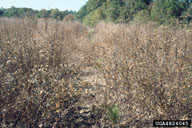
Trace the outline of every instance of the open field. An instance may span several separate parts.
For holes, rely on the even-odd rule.
[[[135,25],[100,23],[93,28],[90,28],[77,22],[36,19],[13,19],[0,18],[0,127],[4,128],[11,127],[50,127],[54,128],[59,127],[127,127],[147,127],[151,126],[154,119],[176,120],[185,119],[192,119],[192,26],[182,27],[167,27],[157,26],[153,23],[139,24]]]

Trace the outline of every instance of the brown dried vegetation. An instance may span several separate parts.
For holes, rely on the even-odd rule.
[[[99,24],[96,29],[99,30],[95,36],[95,44],[98,57],[102,58],[103,62],[101,63],[101,73],[102,71],[107,84],[106,96],[109,103],[118,104],[124,114],[120,123],[133,126],[138,125],[138,127],[151,125],[154,119],[174,120],[181,119],[191,119],[192,117],[192,64],[192,32],[190,26],[188,29],[182,28],[157,27],[151,24],[139,25],[134,25],[130,26],[126,25],[119,25]]]
[[[192,119],[192,33],[190,25],[186,28],[172,27],[158,27],[152,23],[148,23],[140,25],[111,24],[99,23],[96,27],[91,29],[75,21],[71,22],[39,19],[12,19],[0,18],[0,127],[115,127],[131,126],[144,127],[151,126],[154,119]],[[121,111],[121,115],[116,124],[112,123],[107,116],[107,107],[115,103]]]

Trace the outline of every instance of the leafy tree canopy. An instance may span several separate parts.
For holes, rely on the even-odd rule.
[[[7,17],[20,17],[18,18],[27,17],[25,16],[29,17],[33,16],[31,17],[44,18],[53,18],[59,20],[63,20],[66,15],[70,14],[74,15],[75,13],[76,12],[65,10],[67,11],[59,11],[58,9],[54,9],[48,10],[43,9],[39,11],[38,10],[34,10],[30,8],[17,8],[13,6],[12,7],[7,9],[1,8],[0,11],[0,16]]]
[[[9,17],[19,17],[31,16],[39,18],[53,18],[59,20],[63,20],[65,16],[69,15],[70,14],[74,16],[78,20],[88,25],[94,26],[92,25],[94,25],[101,20],[103,20],[116,23],[126,23],[134,21],[138,22],[139,21],[145,21],[152,20],[159,23],[159,24],[170,23],[170,21],[179,20],[185,21],[182,23],[190,23],[192,19],[192,0],[88,0],[88,2],[77,12],[71,11],[65,10],[67,11],[60,11],[57,9],[46,10],[44,9],[40,10],[35,10],[28,8],[18,8],[14,7],[14,6],[8,9],[1,8],[0,11],[0,16]]]
[[[77,13],[76,18],[81,21],[82,21],[86,24],[92,25],[98,22],[99,21],[98,19],[109,21],[117,23],[120,22],[124,22],[126,23],[135,20],[143,20],[141,19],[157,21],[160,25],[161,24],[165,23],[173,19],[178,18],[178,19],[183,15],[190,14],[191,10],[190,11],[192,0],[89,0]],[[99,9],[101,16],[100,18],[92,18],[94,17],[98,17],[98,13],[94,13]]]

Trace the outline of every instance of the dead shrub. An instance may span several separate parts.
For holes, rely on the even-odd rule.
[[[119,126],[123,125],[128,126],[136,126],[140,127],[147,126],[152,126],[152,121],[156,119],[172,120],[185,119],[191,119],[192,115],[191,110],[192,106],[191,96],[192,98],[192,91],[191,87],[192,83],[191,79],[192,74],[191,70],[192,60],[192,50],[191,52],[192,44],[191,40],[192,34],[191,29],[183,28],[157,27],[154,25],[147,24],[137,25],[129,25],[119,24],[115,25],[102,23],[95,28],[96,33],[94,37],[96,60],[100,57],[100,71],[102,72],[107,84],[106,87],[104,105],[116,104],[120,105],[124,115],[119,123]],[[99,62],[95,61],[96,65]]]
[[[83,25],[77,24],[79,23],[70,24],[70,27],[62,22],[57,22],[49,19],[47,25],[47,30],[41,29],[38,25],[45,21],[40,20],[22,19],[2,19],[1,17],[0,22],[0,91],[0,126],[5,127],[71,127],[72,122],[75,127],[82,123],[74,120],[78,113],[81,106],[76,105],[79,103],[81,92],[74,87],[75,86],[81,64],[75,62],[72,55],[77,51],[77,41],[82,35],[79,31],[79,29],[86,30]]]
[[[74,22],[59,21],[48,19],[12,19],[0,18],[0,126],[3,127],[112,127],[147,127],[151,126],[154,119],[167,119],[175,120],[192,118],[192,50],[192,36],[191,25],[186,28],[172,27],[158,27],[154,24],[148,23],[144,24],[130,25],[122,24],[100,23],[94,28],[89,28],[78,22]],[[89,75],[101,75],[98,80],[101,84],[90,83],[86,81],[81,81],[82,77],[90,78]],[[87,68],[92,71],[88,72],[82,72]],[[89,89],[93,93],[85,93]],[[87,102],[83,101],[90,100]]]

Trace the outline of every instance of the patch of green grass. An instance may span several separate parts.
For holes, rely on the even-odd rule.
[[[110,106],[109,105],[107,112],[107,114],[110,120],[115,124],[117,123],[120,118],[120,110],[118,106],[114,104]]]
[[[94,66],[94,68],[98,70],[102,68],[102,62],[103,62],[102,58],[98,58],[98,60],[97,58]]]

